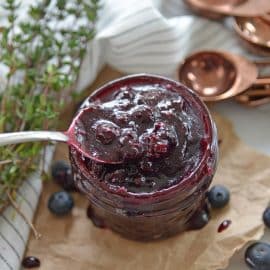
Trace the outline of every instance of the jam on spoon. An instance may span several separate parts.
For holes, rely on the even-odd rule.
[[[88,135],[88,132],[84,132],[84,131],[78,128],[79,123],[84,114],[88,115],[93,112],[94,108],[90,107],[83,110],[81,110],[79,114],[74,118],[68,130],[64,132],[50,131],[28,131],[8,133],[0,133],[0,147],[9,144],[14,144],[27,142],[42,141],[54,141],[65,142],[69,145],[71,145],[79,151],[84,156],[100,162],[121,163],[121,160],[119,159],[114,160],[106,154],[101,156],[97,155],[97,153],[92,151],[91,144],[83,143],[83,142]]]

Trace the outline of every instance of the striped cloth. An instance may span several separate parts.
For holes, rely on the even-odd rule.
[[[241,52],[234,34],[229,28],[222,24],[191,15],[190,11],[185,7],[181,0],[146,0],[142,1],[132,0],[104,0],[97,27],[97,34],[94,40],[89,44],[88,51],[81,70],[78,89],[83,89],[93,81],[102,67],[106,63],[126,73],[146,72],[159,74],[173,77],[179,63],[186,56],[194,51],[204,49],[222,49],[237,53]],[[0,270],[15,270],[19,269],[29,234],[29,227],[18,213],[10,206],[0,217]],[[17,203],[28,218],[32,219],[37,205],[42,186],[39,171],[26,181],[19,190]],[[52,151],[48,151],[47,161],[50,161]]]
[[[30,229],[28,225],[24,219],[16,211],[11,205],[3,213],[0,217],[0,270],[15,270],[20,269],[21,262],[25,249],[28,240]],[[16,203],[27,218],[28,220],[32,220],[37,206],[42,187],[42,184],[40,174],[40,169],[37,172],[31,175],[27,181],[25,181],[18,191]],[[46,158],[44,166],[44,170],[48,171],[53,152],[53,147],[48,147],[46,150]]]

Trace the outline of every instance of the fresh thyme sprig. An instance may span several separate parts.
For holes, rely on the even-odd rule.
[[[5,0],[3,5],[6,15],[6,24],[0,27],[0,63],[6,72],[6,82],[0,81],[0,132],[7,132],[27,130],[54,130],[57,126],[57,117],[64,105],[68,103],[74,94],[80,67],[87,48],[87,44],[94,37],[94,24],[96,20],[99,4],[99,0],[41,0],[30,6],[28,12],[28,16],[23,19],[19,17],[21,5],[20,1],[14,0]],[[36,170],[40,160],[40,154],[45,143],[29,143],[0,147],[0,212],[9,200],[7,194],[14,195],[17,189],[32,171]]]

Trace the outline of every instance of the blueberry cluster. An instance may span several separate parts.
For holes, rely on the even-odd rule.
[[[51,174],[54,181],[60,186],[64,189],[64,190],[53,193],[50,197],[48,201],[48,207],[51,212],[52,213],[58,216],[63,216],[69,214],[72,209],[74,205],[74,202],[72,196],[66,191],[77,191],[73,178],[73,177],[70,164],[63,160],[56,160],[52,165],[51,170]]]

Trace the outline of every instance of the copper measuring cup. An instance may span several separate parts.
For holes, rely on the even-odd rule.
[[[270,55],[270,17],[269,13],[259,17],[235,17],[233,26],[236,32],[239,36],[244,42],[248,49],[254,52],[265,55]]]
[[[186,4],[193,10],[200,15],[205,16],[209,18],[216,19],[221,18],[226,15],[233,16],[259,16],[266,13],[270,11],[270,0],[185,0]]]
[[[270,62],[252,62],[241,56],[222,51],[201,51],[188,56],[180,66],[178,72],[178,77],[180,81],[198,93],[201,98],[205,101],[217,101],[227,99],[239,95],[254,86],[263,88],[266,85],[270,85],[270,78],[258,78],[259,68],[260,65],[265,65],[270,64]]]

